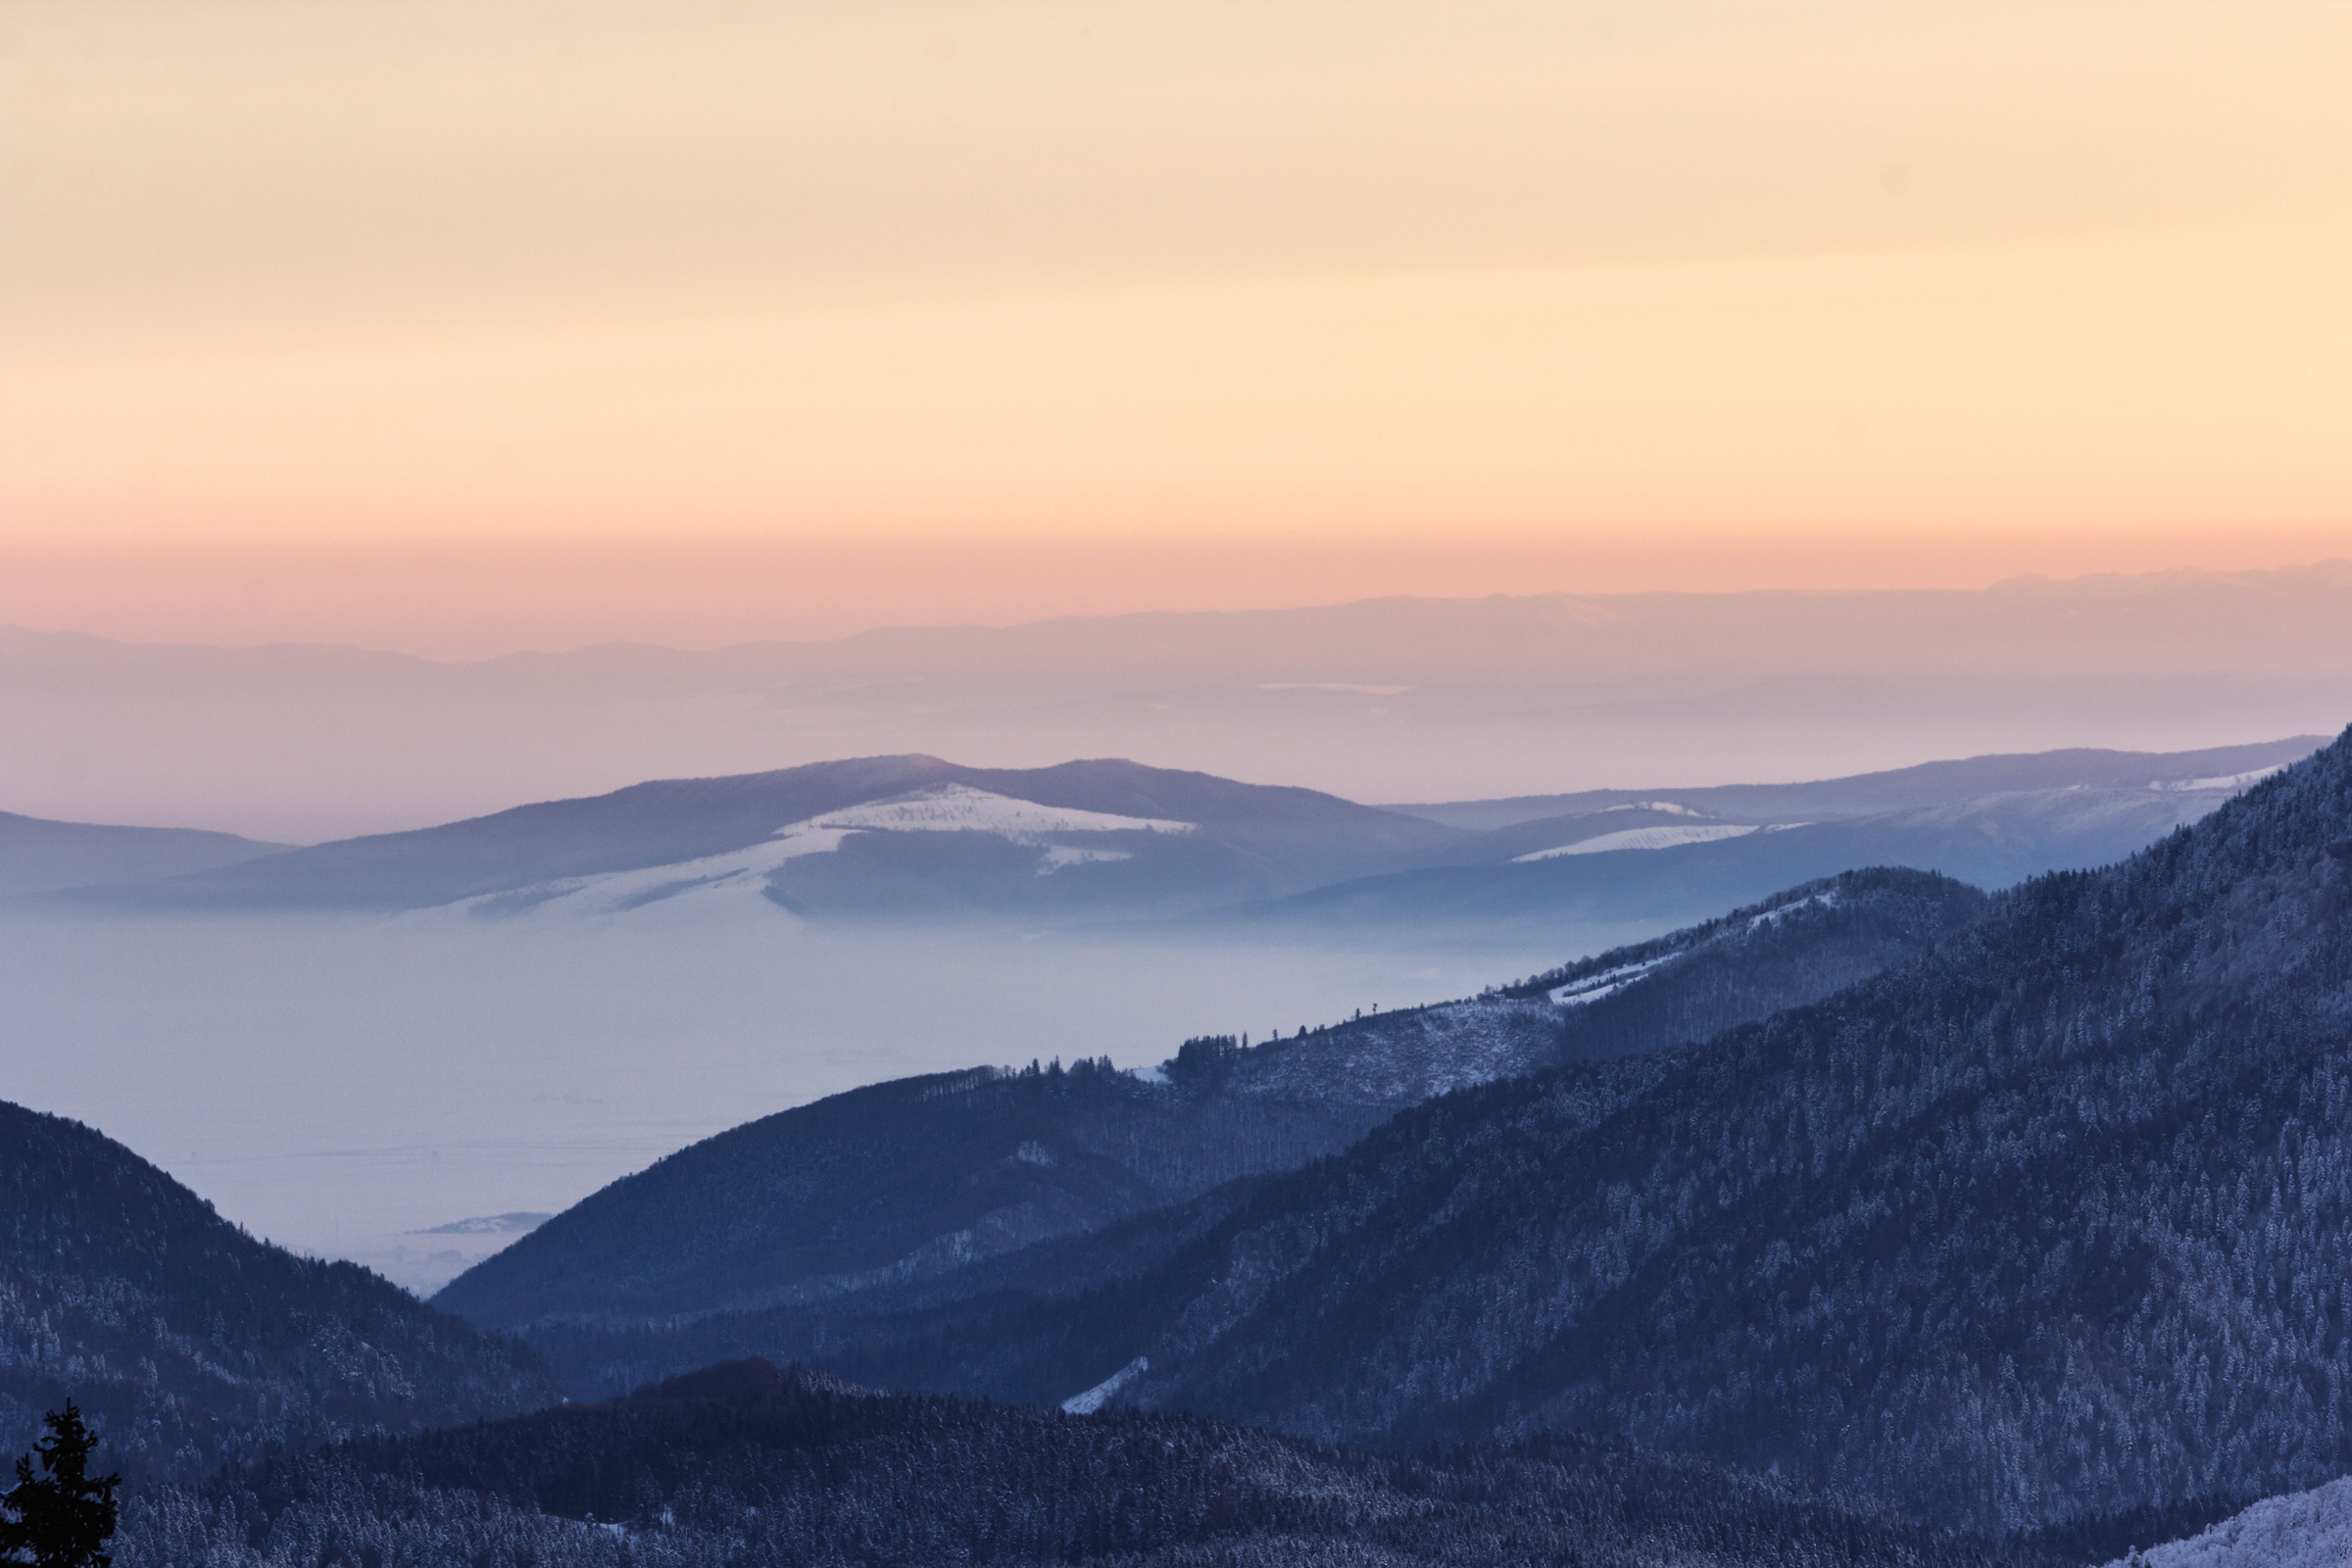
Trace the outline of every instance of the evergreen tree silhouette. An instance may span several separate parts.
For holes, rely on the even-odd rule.
[[[51,1435],[35,1446],[44,1473],[36,1479],[30,1454],[17,1460],[15,1488],[0,1495],[0,1562],[28,1564],[35,1568],[111,1568],[111,1554],[104,1548],[116,1530],[120,1508],[115,1494],[122,1481],[118,1473],[91,1480],[85,1473],[96,1440],[70,1399],[62,1412],[50,1411],[44,1419]]]

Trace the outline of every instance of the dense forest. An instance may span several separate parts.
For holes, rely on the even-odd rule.
[[[531,1351],[430,1308],[357,1265],[302,1258],[250,1237],[155,1166],[82,1124],[0,1102],[0,1457],[30,1448],[46,1412],[74,1398],[107,1437],[110,1463],[135,1479],[208,1474],[223,1462],[378,1430],[404,1430],[534,1408],[560,1396],[544,1363]]]
[[[897,1081],[851,1092],[731,1129],[602,1190],[453,1282],[435,1303],[494,1329],[552,1322],[614,1326],[829,1298],[921,1280],[1050,1237],[1098,1228],[1125,1215],[1182,1200],[1237,1177],[1294,1168],[1350,1144],[1388,1112],[1355,1104],[1181,1094],[1085,1058],[1010,1072],[988,1068]]]
[[[945,1398],[874,1394],[797,1371],[739,1361],[611,1401],[400,1440],[356,1443],[149,1497],[135,1510],[117,1550],[122,1568],[406,1568],[413,1564],[553,1568],[586,1565],[914,1568],[951,1562],[1321,1568],[1461,1563],[1634,1568],[1691,1562],[1726,1568],[1997,1568],[2029,1559],[1905,1524],[1857,1499],[1811,1495],[1781,1482],[1565,1437],[1402,1457],[1364,1454],[1189,1417],[1121,1411],[1092,1417]]]

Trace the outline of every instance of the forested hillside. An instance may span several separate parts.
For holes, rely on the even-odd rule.
[[[535,1408],[561,1396],[535,1354],[429,1307],[357,1265],[301,1258],[249,1237],[166,1174],[84,1125],[0,1103],[0,1457],[26,1450],[39,1435],[43,1412],[75,1399],[104,1437],[104,1462],[135,1478],[202,1476],[225,1461],[378,1430],[404,1431]]]
[[[1816,998],[1927,948],[1983,911],[1983,894],[1927,873],[1878,869],[1808,885],[1690,931],[1602,956],[1483,998],[1350,1020],[1250,1046],[1223,1037],[1188,1041],[1153,1083],[1093,1061],[1010,1073],[982,1069],[873,1086],[748,1124],[682,1152],[594,1196],[455,1281],[435,1300],[488,1327],[524,1330],[551,1354],[574,1394],[595,1396],[733,1354],[803,1358],[827,1347],[899,1341],[906,1312],[962,1297],[1054,1295],[1132,1274],[1248,1196],[1201,1197],[1225,1183],[1285,1172],[1341,1150],[1397,1110],[1457,1088],[1537,1071],[1568,1057],[1655,1051]],[[1086,1246],[1075,1238],[1171,1203],[1194,1205]]]
[[[2014,890],[1926,958],[1697,1048],[1469,1089],[1395,1118],[1343,1156],[1275,1182],[1166,1262],[1116,1288],[934,1335],[931,1375],[1021,1396],[1063,1396],[1148,1355],[1123,1397],[1382,1446],[1575,1427],[1886,1496],[1944,1520],[2002,1529],[2204,1497],[2256,1495],[2315,1485],[2352,1469],[2352,738],[2109,871],[2047,876]]]
[[[718,1366],[616,1401],[270,1463],[251,1475],[153,1497],[132,1511],[117,1558],[123,1568],[205,1562],[223,1568],[317,1568],[318,1564],[765,1565],[916,1568],[945,1562],[1324,1567],[1464,1563],[1636,1568],[1701,1562],[1713,1568],[1997,1568],[1999,1553],[1898,1522],[1856,1500],[1809,1496],[1782,1483],[1562,1438],[1406,1459],[1365,1455],[1191,1418],[1124,1412],[1089,1417],[947,1399],[879,1395],[758,1362]]]
[[[874,1085],[747,1124],[693,1146],[597,1193],[460,1277],[435,1301],[490,1328],[556,1322],[603,1327],[824,1298],[925,1279],[1049,1237],[1097,1228],[1123,1215],[1180,1200],[1241,1176],[1294,1168],[1350,1143],[1389,1112],[1376,1106],[1189,1095],[1088,1061],[1009,1072],[984,1068]]]

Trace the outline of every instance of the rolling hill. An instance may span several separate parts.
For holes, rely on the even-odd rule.
[[[321,844],[125,892],[113,902],[134,907],[410,909],[460,905],[485,917],[608,918],[661,905],[663,912],[708,904],[843,917],[1075,909],[1187,909],[1322,884],[1456,836],[1452,829],[1305,790],[1252,785],[1110,760],[1022,771],[968,768],[922,756],[823,762],[772,773],[646,783],[596,798],[538,804],[440,827]]]
[[[107,885],[155,882],[172,877],[220,869],[284,851],[285,846],[202,830],[112,826],[46,820],[0,811],[0,898]]]
[[[787,915],[827,922],[974,922],[1118,929],[1165,937],[1367,941],[1379,947],[1558,940],[1570,930],[1672,930],[1814,879],[1868,865],[1913,865],[1992,889],[2043,871],[2109,863],[2197,817],[2317,743],[2296,740],[2173,756],[2082,751],[1988,758],[1811,784],[1629,792],[1380,810],[1317,793],[1102,760],[1030,770],[972,769],[926,757],[869,758],[727,778],[651,782],[590,799],[543,803],[444,826],[284,851],[131,886],[51,896],[61,906],[194,912],[287,910],[436,911],[443,918],[700,929],[710,920],[759,928]]]

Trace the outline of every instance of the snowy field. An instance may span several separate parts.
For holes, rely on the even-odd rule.
[[[2144,1551],[2136,1564],[2122,1558],[2108,1568],[2341,1568],[2352,1561],[2352,1477],[2308,1492],[2268,1498],[2200,1535]]]
[[[0,921],[0,1098],[87,1121],[164,1167],[253,1231],[301,1250],[357,1259],[423,1292],[513,1238],[496,1227],[419,1235],[472,1218],[556,1209],[685,1144],[742,1121],[866,1082],[975,1063],[1109,1054],[1123,1067],[1157,1063],[1188,1035],[1284,1030],[1475,991],[1635,935],[1619,929],[1568,932],[1546,950],[1415,955],[1264,944],[1174,944],[923,931],[819,931],[787,919],[602,927],[412,918]]]

